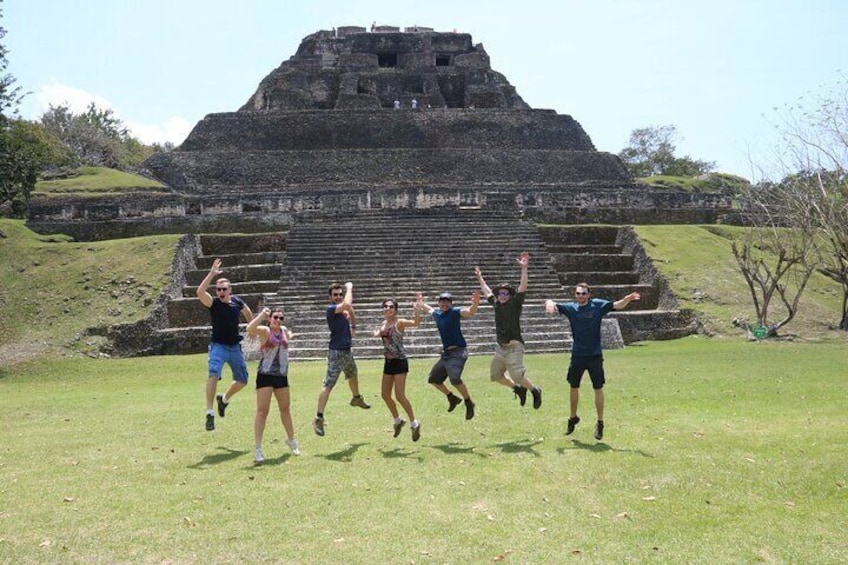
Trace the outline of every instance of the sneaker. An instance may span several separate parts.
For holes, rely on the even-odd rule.
[[[411,428],[412,440],[413,442],[417,442],[420,438],[421,430],[420,432],[421,428],[420,422],[419,425]]]
[[[402,419],[401,419],[394,421],[393,428],[394,432],[393,433],[393,437],[398,437],[400,434],[402,429],[406,423],[406,421]]]
[[[448,412],[452,412],[462,401],[461,398],[451,393],[447,397],[449,405],[448,408]]]
[[[360,395],[352,398],[350,402],[350,406],[359,407],[365,409],[370,409],[371,405],[367,404],[362,395]]]
[[[324,424],[324,419],[316,417],[313,421],[313,429],[316,435],[323,437],[325,435]]]
[[[472,420],[475,414],[475,404],[470,398],[465,400],[466,410],[465,420]]]
[[[542,390],[539,386],[534,386],[531,391],[533,398],[533,409],[539,409],[542,403]]]
[[[225,417],[225,411],[228,405],[228,403],[223,402],[223,394],[216,394],[217,405],[217,409],[219,417]]]
[[[524,406],[526,402],[527,398],[527,389],[519,385],[515,385],[513,388],[514,395],[518,397],[520,402],[520,406]]]
[[[597,440],[602,440],[603,436],[604,426],[604,422],[600,420],[598,420],[595,427],[594,438]]]
[[[293,455],[297,456],[301,455],[301,453],[299,449],[298,443],[296,439],[289,439],[291,440],[286,440],[286,442],[290,449]]]
[[[572,434],[576,426],[580,421],[579,415],[574,417],[568,419],[566,435],[568,435]]]
[[[205,429],[208,431],[212,431],[215,429],[214,416],[215,415],[209,414],[206,415],[206,420]]]
[[[263,464],[265,459],[261,447],[257,447],[256,449],[255,447],[255,457],[254,461],[257,466],[261,465]]]

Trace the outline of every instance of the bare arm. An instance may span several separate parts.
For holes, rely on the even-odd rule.
[[[413,320],[403,319],[398,320],[397,326],[400,332],[409,327],[417,328],[420,326],[421,318],[421,312],[420,301],[412,304],[413,310]]]
[[[637,301],[641,299],[641,294],[637,292],[634,292],[627,295],[623,298],[613,303],[613,310],[622,310],[628,306],[631,301]]]
[[[213,298],[207,290],[213,279],[224,272],[220,269],[221,263],[221,259],[217,258],[213,262],[210,271],[196,289],[196,295],[205,307],[210,308],[213,303]]]
[[[545,301],[545,309],[546,313],[551,314],[555,314],[557,311],[556,301],[549,299]]]
[[[479,267],[475,265],[475,275],[480,285],[482,295],[487,298],[492,295],[492,291],[485,281],[481,271]]]
[[[434,308],[428,304],[423,300],[423,293],[418,292],[417,295],[417,303],[422,311],[427,313],[428,315],[433,314]]]
[[[517,292],[522,293],[527,292],[529,278],[528,271],[530,257],[529,253],[525,251],[521,254],[517,260],[521,270],[520,280]]]
[[[480,300],[480,296],[479,292],[475,291],[472,294],[472,302],[471,306],[464,308],[460,311],[461,317],[466,318],[471,317],[475,315],[479,307]]]
[[[270,334],[270,329],[266,326],[261,324],[270,314],[270,308],[265,307],[254,317],[250,321],[247,327],[247,333],[249,337],[253,338],[258,336],[262,344],[266,343]]]

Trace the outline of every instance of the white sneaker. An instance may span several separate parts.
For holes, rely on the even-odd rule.
[[[255,464],[258,465],[262,465],[264,461],[264,455],[262,451],[261,447],[257,447],[256,449],[255,447]]]
[[[299,448],[298,443],[296,439],[289,439],[291,440],[286,440],[286,442],[290,448],[293,455],[298,456],[302,453],[300,452]]]

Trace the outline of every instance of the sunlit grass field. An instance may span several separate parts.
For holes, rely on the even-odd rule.
[[[0,370],[0,562],[9,563],[625,563],[843,563],[848,561],[848,489],[845,342],[841,339],[812,344],[735,342],[689,338],[672,342],[649,342],[606,353],[607,386],[606,437],[599,443],[592,438],[594,416],[588,379],[583,383],[579,425],[573,436],[564,435],[567,415],[566,353],[527,356],[528,375],[545,389],[542,409],[521,408],[508,389],[488,382],[489,355],[472,356],[464,376],[478,407],[476,418],[465,422],[462,407],[448,414],[444,398],[424,381],[432,359],[412,361],[408,394],[423,425],[421,441],[412,444],[408,430],[393,440],[389,414],[378,395],[380,362],[360,360],[361,386],[372,409],[351,408],[348,386],[340,384],[329,399],[326,438],[315,437],[310,426],[325,364],[294,363],[290,372],[295,426],[303,455],[290,456],[278,418],[269,417],[264,467],[253,467],[253,388],[240,392],[214,432],[204,431],[205,355],[115,360],[40,360]]]

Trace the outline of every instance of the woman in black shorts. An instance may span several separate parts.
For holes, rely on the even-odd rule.
[[[398,318],[398,302],[393,299],[387,299],[382,304],[384,319],[380,327],[374,331],[374,336],[382,338],[385,359],[382,382],[382,396],[393,418],[393,435],[397,438],[406,422],[399,415],[397,403],[403,407],[409,418],[413,442],[420,438],[420,423],[415,418],[411,404],[406,396],[405,388],[408,371],[408,361],[403,344],[404,329],[411,327],[420,327],[420,313],[422,297],[413,305],[413,320]],[[397,401],[392,398],[393,389]]]

